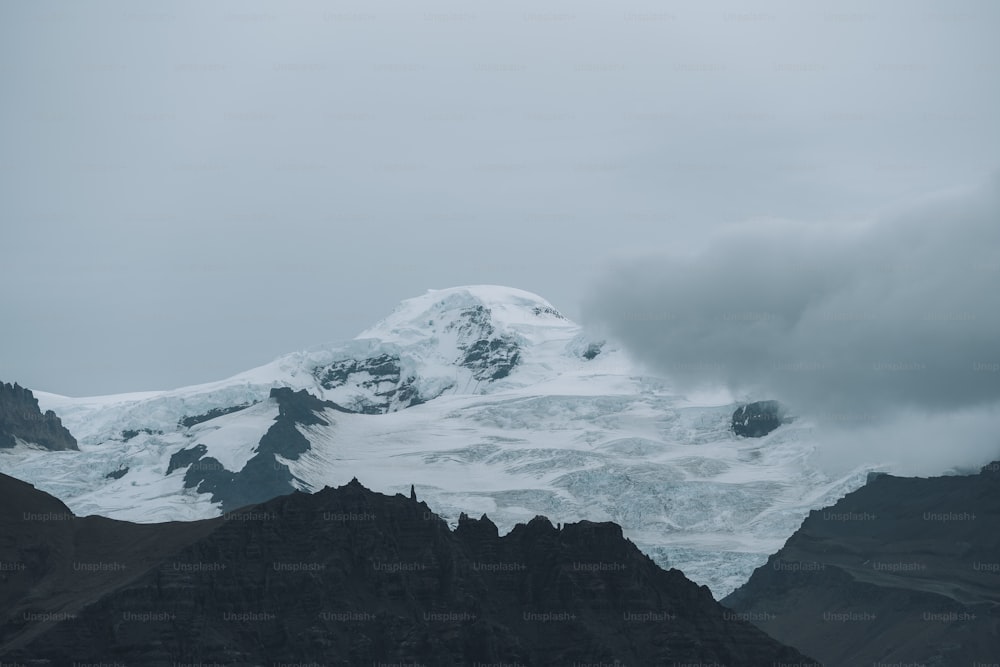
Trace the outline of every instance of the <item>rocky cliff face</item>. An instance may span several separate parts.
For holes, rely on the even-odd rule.
[[[731,429],[738,435],[745,437],[761,437],[773,431],[783,423],[787,423],[782,406],[775,400],[767,400],[746,404],[734,411],[731,421]]]
[[[195,488],[202,493],[212,493],[212,501],[220,503],[225,512],[295,491],[294,478],[286,464],[280,462],[277,457],[294,460],[310,449],[310,442],[298,428],[317,424],[330,425],[321,415],[327,410],[345,413],[350,411],[332,402],[320,400],[304,390],[294,391],[289,388],[272,388],[270,398],[278,403],[279,413],[274,423],[260,440],[253,456],[240,471],[227,470],[217,459],[205,455],[207,448],[201,444],[179,451],[172,456],[167,471],[168,475],[176,469],[185,468],[185,488]]]
[[[398,351],[382,352],[362,358],[339,359],[316,366],[311,372],[321,387],[335,397],[344,392],[343,405],[353,411],[369,414],[380,414],[397,411],[433,400],[447,390],[454,388],[454,383],[432,383],[432,389],[422,392],[418,387],[420,379],[412,370],[405,370]],[[446,310],[444,322],[438,321],[436,330],[432,314],[423,324],[431,335],[423,348],[431,348],[441,345],[441,339],[447,339],[450,346],[439,350],[440,354],[457,356],[441,358],[446,365],[468,370],[474,382],[487,384],[507,377],[521,362],[521,348],[515,336],[498,330],[494,323],[492,310],[481,304]],[[534,315],[562,318],[554,309],[543,310],[536,307]]]
[[[457,363],[471,370],[474,378],[480,382],[497,380],[508,376],[520,361],[520,350],[514,336],[499,334],[493,325],[491,311],[482,304],[463,310],[459,319],[447,327],[457,333],[462,354]],[[558,317],[562,317],[553,309],[549,309]],[[542,312],[536,309],[535,314],[539,316]]]
[[[344,359],[313,369],[313,375],[324,389],[333,390],[353,384],[367,392],[354,400],[350,409],[366,414],[381,414],[418,405],[435,396],[422,397],[414,385],[415,378],[411,376],[403,377],[398,355],[381,354],[364,359]]]
[[[66,596],[56,586],[30,592],[34,613],[6,635],[0,656],[27,665],[99,662],[152,665],[184,663],[267,664],[310,661],[327,665],[399,664],[437,666],[480,664],[552,665],[575,664],[664,665],[691,663],[736,665],[817,664],[726,612],[708,593],[675,570],[663,571],[634,547],[614,524],[582,522],[557,528],[540,516],[501,538],[490,520],[462,518],[455,532],[415,497],[377,495],[355,481],[340,488],[285,496],[211,522],[154,524],[143,529],[198,532],[190,542],[143,543],[158,562],[142,566],[133,544],[122,546],[115,533],[131,525],[108,522],[102,538],[108,550],[79,572],[78,582],[93,578],[116,562],[129,564],[128,577],[109,575],[104,587]],[[45,567],[70,569],[71,552],[49,550]],[[38,525],[5,526],[22,538],[36,534]],[[22,608],[30,590],[24,586],[7,604]],[[18,481],[0,477],[0,493]],[[18,551],[7,558],[28,559]]]
[[[825,510],[812,512],[783,548],[753,574],[748,582],[722,602],[775,637],[821,660],[828,666],[874,664],[969,665],[996,663],[1000,646],[1000,461],[986,466],[979,475],[929,478],[872,477],[868,484]]]
[[[51,450],[78,450],[77,441],[62,424],[58,416],[51,410],[42,413],[34,396],[30,390],[16,384],[0,383],[0,447],[15,447],[17,437],[26,442],[36,444]]]

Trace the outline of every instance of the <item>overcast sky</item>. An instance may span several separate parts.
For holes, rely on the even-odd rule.
[[[809,283],[788,272],[800,296],[813,287],[855,313],[846,284],[862,285],[870,273],[853,280],[847,240],[803,231],[886,223],[893,232],[872,237],[894,247],[910,219],[920,235],[930,223],[914,210],[970,211],[961,204],[927,204],[953,195],[988,201],[1000,152],[1000,7],[990,0],[863,2],[443,2],[350,1],[36,2],[0,4],[0,258],[5,270],[0,295],[0,379],[69,395],[166,388],[222,378],[296,349],[350,337],[389,312],[398,301],[431,288],[473,283],[507,284],[539,293],[574,318],[613,289],[622,262],[637,255],[698,258],[689,272],[634,269],[644,294],[674,298],[693,308],[692,296],[746,284],[737,244],[765,237],[771,258],[833,242]],[[979,279],[997,282],[996,255],[983,257]],[[984,212],[962,238],[970,245],[992,219]],[[947,262],[966,263],[961,246],[950,246]],[[672,310],[674,304],[644,303],[641,308]],[[596,305],[589,320],[608,325]],[[663,275],[682,281],[663,291]],[[915,261],[902,249],[891,261]],[[776,267],[771,287],[784,281]]]

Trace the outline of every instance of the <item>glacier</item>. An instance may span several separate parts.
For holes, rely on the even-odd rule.
[[[638,365],[616,341],[594,337],[536,294],[508,287],[480,285],[435,290],[401,303],[390,315],[353,339],[290,354],[226,380],[171,390],[79,398],[34,391],[42,409],[53,409],[79,441],[80,452],[49,452],[26,443],[0,453],[0,470],[61,498],[77,515],[95,514],[138,522],[186,520],[219,516],[222,505],[184,482],[185,468],[168,471],[172,455],[198,445],[230,471],[242,468],[278,415],[271,388],[302,390],[353,411],[324,410],[323,423],[298,426],[310,448],[296,459],[275,458],[292,473],[296,489],[311,492],[357,479],[376,492],[408,494],[412,483],[419,498],[454,525],[460,513],[488,515],[503,532],[542,513],[554,522],[613,521],[663,568],[676,567],[721,598],[739,586],[797,529],[810,510],[825,507],[863,484],[879,463],[861,465],[841,476],[829,477],[813,461],[823,433],[802,417],[761,438],[741,438],[730,431],[730,417],[739,402],[725,391],[689,397],[674,390],[670,381]]]

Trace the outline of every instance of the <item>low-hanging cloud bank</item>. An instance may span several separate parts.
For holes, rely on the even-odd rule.
[[[947,416],[955,428],[957,415],[976,415],[977,424],[1000,400],[1000,173],[980,185],[934,196],[863,222],[818,225],[776,220],[754,221],[721,229],[699,250],[683,252],[679,249],[616,261],[600,278],[583,308],[584,319],[621,340],[637,358],[673,378],[682,389],[724,385],[738,395],[781,399],[796,413],[821,421],[881,434],[884,426],[912,414],[927,419]],[[973,459],[988,455],[990,446],[1000,453],[1000,438],[979,427]]]

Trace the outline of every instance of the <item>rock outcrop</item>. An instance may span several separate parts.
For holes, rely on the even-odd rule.
[[[80,536],[82,519],[69,516],[60,525],[6,519],[2,534],[15,536],[2,553],[9,562],[26,564],[8,575],[0,629],[0,657],[26,665],[107,662],[150,665],[316,663],[330,665],[415,664],[439,666],[481,664],[555,665],[584,664],[661,665],[697,663],[756,666],[817,664],[772,639],[751,624],[731,617],[709,594],[676,570],[663,571],[626,539],[616,524],[583,522],[557,528],[540,516],[501,538],[490,520],[463,517],[454,533],[424,502],[370,492],[356,481],[312,494],[295,493],[207,522],[136,525],[102,520],[88,545],[104,544],[103,553],[81,552],[68,536]],[[67,514],[54,498],[36,493],[21,493],[44,511]],[[54,525],[63,547],[31,550],[32,541],[44,540]],[[26,485],[0,475],[0,494]],[[72,573],[76,577],[41,581],[52,572]],[[163,530],[163,540],[149,540]]]
[[[371,398],[357,397],[351,408],[356,411],[367,414],[381,414],[421,404],[431,397],[422,397],[414,385],[416,378],[411,376],[403,377],[399,357],[395,355],[382,354],[365,359],[344,359],[313,370],[313,375],[324,389],[336,389],[355,382],[358,387],[372,392]]]
[[[508,376],[520,361],[521,353],[519,345],[513,336],[499,333],[494,326],[490,309],[481,304],[461,310],[459,319],[451,323],[447,329],[455,331],[461,344],[462,356],[455,362],[469,369],[476,380],[481,382],[498,380]],[[536,311],[535,315],[541,315],[543,311]]]
[[[16,446],[17,439],[55,451],[70,450],[78,450],[77,441],[73,436],[62,424],[58,416],[51,410],[41,413],[37,400],[29,389],[22,387],[17,384],[0,383],[0,448]]]
[[[810,654],[830,667],[873,664],[970,665],[995,663],[1000,653],[1000,461],[986,466],[978,475],[925,478],[903,478],[885,474],[871,477],[866,485],[844,497],[832,507],[812,512],[784,547],[753,573],[749,581],[722,602],[779,640]]]
[[[742,406],[735,411],[732,416],[731,427],[736,435],[747,437],[761,437],[773,431],[786,421],[783,408],[777,401],[771,400],[750,403]]]
[[[310,449],[310,442],[299,430],[299,426],[330,425],[322,415],[327,409],[345,413],[350,412],[332,401],[324,401],[303,390],[295,391],[286,387],[270,389],[270,399],[278,402],[279,412],[274,423],[260,440],[253,455],[240,471],[230,471],[216,458],[204,456],[208,449],[199,444],[175,453],[171,458],[166,474],[180,468],[187,468],[184,481],[185,488],[196,488],[199,493],[212,493],[212,502],[220,502],[225,512],[295,491],[294,478],[286,464],[280,462],[277,457],[294,460]]]

